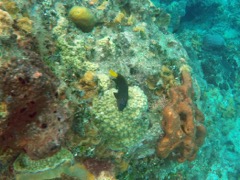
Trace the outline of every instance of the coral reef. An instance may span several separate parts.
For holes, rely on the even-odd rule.
[[[19,153],[19,152],[14,151],[10,149],[9,149],[5,151],[2,149],[0,149],[0,170],[1,178],[4,179],[4,175],[3,177],[4,171],[6,171],[9,166],[12,165],[12,164],[17,157],[18,157]]]
[[[105,91],[103,96],[94,99],[93,104],[93,112],[96,117],[96,125],[99,129],[101,135],[107,143],[106,144],[108,148],[115,150],[125,150],[133,146],[140,141],[143,136],[147,131],[149,122],[142,117],[148,106],[146,97],[140,88],[136,86],[134,87],[129,87],[129,98],[127,107],[121,112],[117,110],[118,108],[116,104],[116,100],[113,93],[117,90],[112,89]]]
[[[2,150],[13,151],[13,158],[0,158],[0,168],[5,169],[21,151],[27,154],[21,154],[14,165],[20,165],[21,171],[15,166],[16,179],[57,178],[70,179],[169,179],[191,177],[186,179],[196,179],[191,171],[189,176],[186,171],[191,166],[195,173],[198,168],[205,173],[207,165],[197,165],[206,162],[204,155],[210,155],[204,148],[212,144],[208,141],[195,161],[185,163],[169,162],[170,157],[181,161],[193,160],[204,139],[205,129],[203,125],[203,117],[193,101],[193,89],[198,87],[199,79],[195,79],[199,73],[193,74],[193,80],[190,76],[188,64],[195,67],[204,61],[191,61],[186,51],[175,35],[170,33],[169,29],[176,33],[182,30],[181,23],[188,18],[192,6],[184,0],[174,1],[163,0],[158,2],[161,8],[155,7],[150,0],[121,0],[111,1],[103,0],[63,1],[59,2],[46,0],[41,1],[15,0],[3,0],[2,11],[10,14],[15,23],[10,23],[3,50],[0,45],[0,59],[0,75],[5,78],[0,80],[0,142]],[[110,68],[114,69],[126,78],[129,89],[129,99],[126,107],[120,112],[116,104],[114,84],[107,75]],[[189,48],[193,48],[196,55],[201,60],[200,52],[204,44],[203,39],[207,32],[197,34],[190,30],[179,38],[186,39],[193,38],[186,42]],[[227,109],[227,104],[218,105],[223,117],[233,119],[238,112],[234,110],[235,102]],[[227,64],[214,58],[214,70],[207,63],[203,68],[206,75],[211,71],[213,77],[219,69],[218,63]],[[30,49],[38,53],[43,61],[35,57],[27,57],[23,55],[22,49]],[[232,133],[228,136],[231,147],[237,148],[237,133]],[[198,90],[197,101],[198,105],[202,105],[203,100],[208,101],[212,97],[202,96]],[[19,52],[17,58],[8,61],[9,54]],[[228,34],[220,33],[227,43],[227,37],[233,37]],[[45,163],[56,157],[56,162],[51,165]],[[63,148],[58,154],[53,154],[63,146],[67,147],[70,152]],[[65,139],[65,133],[70,125],[72,129]],[[69,123],[69,110],[73,119],[73,124]],[[209,104],[212,108],[209,114],[213,114],[214,104]],[[225,133],[232,127],[224,126]],[[37,169],[34,164],[47,168]],[[50,72],[46,64],[52,69],[55,75]],[[179,84],[181,73],[183,84]],[[53,156],[42,160],[37,160],[49,156]],[[70,156],[66,161],[66,154]],[[31,164],[35,169],[31,171]],[[216,84],[220,81],[215,80]],[[73,155],[75,160],[73,164]]]
[[[93,72],[89,71],[88,70],[80,80],[78,84],[76,85],[78,89],[84,92],[84,95],[82,97],[83,99],[87,99],[92,98],[97,94],[97,85],[95,75]]]
[[[175,1],[162,1],[160,2],[156,0],[152,0],[154,4],[156,4],[157,7],[159,7],[168,13],[169,20],[168,21],[168,26],[165,27],[169,29],[168,30],[173,32],[177,31],[180,26],[181,18],[184,17],[186,9],[187,1],[183,0]],[[163,18],[166,19],[167,19],[167,17]]]
[[[99,65],[97,63],[91,62],[87,58],[89,51],[88,47],[92,41],[92,38],[88,36],[88,37],[81,38],[77,39],[77,36],[72,42],[71,36],[69,39],[66,35],[62,35],[58,37],[57,44],[60,50],[61,58],[63,62],[64,69],[71,70],[71,72],[76,73],[80,71],[91,71],[93,72],[97,70]],[[67,71],[63,73],[67,76]],[[86,47],[86,42],[89,43]]]
[[[75,6],[74,7],[73,6],[69,12],[69,17],[76,25],[79,28],[84,32],[91,32],[95,25],[95,18],[94,16],[89,9],[85,7]]]
[[[45,179],[62,178],[66,176],[70,179],[84,179],[88,180],[95,179],[115,179],[114,174],[114,167],[111,161],[106,161],[94,159],[88,159],[84,160],[82,164],[79,162],[74,161],[74,157],[70,151],[66,149],[62,148],[60,151],[51,157],[39,160],[32,160],[27,156],[25,154],[21,154],[15,161],[13,165],[13,168],[16,174],[16,179],[19,180],[30,179],[34,179],[38,180]]]
[[[10,38],[12,30],[13,19],[12,18],[9,14],[9,13],[0,9],[0,40],[6,40]]]
[[[170,155],[174,158],[176,158],[179,162],[183,162],[187,160],[192,160],[194,159],[199,148],[203,143],[206,133],[205,127],[203,126],[204,116],[200,111],[194,104],[192,100],[193,96],[192,82],[190,74],[186,71],[182,71],[182,85],[171,88],[169,93],[170,99],[170,103],[165,106],[163,110],[163,114],[162,127],[165,133],[164,137],[160,139],[157,149],[158,153],[161,158],[165,158]]]
[[[16,172],[17,173],[36,173],[42,171],[44,171],[56,168],[56,167],[65,162],[73,163],[73,156],[69,150],[62,148],[59,152],[52,156],[44,159],[38,160],[33,160],[29,158],[30,157],[25,154],[22,154],[18,157],[14,163],[14,169]]]
[[[164,66],[161,67],[161,70],[160,75],[163,81],[163,85],[165,89],[166,89],[173,86],[175,83],[175,78],[173,74],[173,71],[168,68],[168,67],[164,65]]]
[[[114,166],[113,163],[109,160],[101,160],[90,158],[89,158],[85,160],[84,159],[83,163],[86,168],[93,174],[97,177],[103,173],[106,172],[112,172],[113,175],[114,173],[113,174],[114,170]]]
[[[19,29],[27,33],[31,33],[33,28],[33,24],[32,20],[31,20],[27,17],[22,17],[18,19],[17,20],[17,25]]]
[[[66,149],[62,148],[60,151],[51,157],[39,160],[32,160],[27,156],[25,154],[21,154],[16,160],[13,165],[14,170],[16,174],[16,180],[33,179],[37,180],[46,179],[61,178],[62,176],[66,176],[70,179],[94,179],[94,177],[82,164],[78,163],[79,162],[74,163],[74,158],[71,152]]]
[[[3,64],[0,69],[1,78],[0,83],[2,94],[1,101],[6,104],[7,114],[4,118],[1,118],[0,129],[0,140],[1,148],[9,148],[21,150],[24,150],[31,158],[36,159],[51,155],[57,151],[61,146],[61,142],[68,127],[66,120],[68,119],[67,110],[64,109],[64,105],[56,98],[57,94],[58,81],[52,73],[34,53],[30,53],[27,59],[13,59]]]
[[[136,1],[126,3],[122,8],[118,7],[121,2],[116,2],[98,1],[96,5],[103,4],[107,4],[104,10],[93,7],[86,3],[82,3],[81,5],[91,10],[96,16],[98,24],[94,31],[90,31],[91,35],[82,32],[73,27],[69,29],[70,31],[66,34],[66,28],[68,20],[61,13],[57,26],[53,29],[60,35],[57,39],[61,57],[66,67],[70,67],[74,70],[86,70],[96,71],[101,67],[100,71],[105,72],[111,68],[123,74],[129,75],[129,66],[140,74],[146,74],[146,75],[158,73],[161,66],[161,59],[164,60],[170,59],[177,62],[180,57],[188,59],[185,51],[172,35],[159,31],[158,26],[158,21],[168,21],[169,17],[165,17],[163,11],[153,6],[149,7],[150,5],[149,1],[144,2]],[[114,62],[121,60],[121,66],[119,66]],[[151,10],[146,14],[147,7]],[[131,13],[129,12],[129,8],[131,9]],[[73,24],[69,23],[69,27]],[[146,22],[151,19],[149,23]],[[167,26],[165,23],[163,27]]]
[[[17,5],[17,3],[13,1],[6,0],[2,0],[2,2],[1,2],[3,7],[13,18],[14,20],[17,16],[17,13],[18,15],[20,9],[19,8]]]

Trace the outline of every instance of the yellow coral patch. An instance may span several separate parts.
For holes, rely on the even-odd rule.
[[[12,1],[6,0],[3,1],[3,6],[5,9],[12,17],[13,18],[15,19],[16,18],[19,11],[19,8],[18,8],[16,3]]]
[[[73,6],[69,12],[69,17],[76,25],[79,28],[84,32],[91,32],[95,25],[95,18],[94,16],[89,9],[84,7],[78,6]]]
[[[191,72],[192,70],[192,69],[189,65],[185,64],[180,67],[180,72],[187,71],[187,72]]]
[[[94,78],[95,74],[93,72],[89,71],[88,70],[80,80],[78,84],[77,83],[77,88],[85,92],[85,93],[82,97],[82,98],[87,99],[94,97],[97,93],[97,85],[95,81],[94,82]]]
[[[127,25],[130,26],[134,24],[135,18],[133,15],[130,15],[127,20]]]
[[[145,27],[141,26],[137,26],[133,28],[133,31],[136,32],[140,32],[145,33]]]
[[[125,16],[125,14],[121,12],[120,11],[114,19],[113,22],[117,24],[120,24],[123,20]]]
[[[173,74],[172,70],[170,70],[167,66],[163,65],[161,69],[160,75],[163,81],[163,83],[166,88],[171,87],[175,84],[175,78]]]
[[[96,8],[99,10],[105,10],[108,5],[108,1],[104,1],[101,5]]]
[[[17,21],[17,25],[19,29],[25,31],[23,32],[31,33],[32,31],[32,27],[33,23],[32,20],[31,20],[27,17],[22,17],[21,19],[20,17]]]

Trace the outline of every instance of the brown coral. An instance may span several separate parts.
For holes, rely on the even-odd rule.
[[[0,79],[1,98],[7,106],[7,115],[4,119],[0,119],[0,140],[1,148],[7,149],[10,148],[16,150],[16,151],[23,150],[33,159],[43,158],[56,152],[60,147],[64,135],[68,127],[67,122],[67,108],[62,107],[61,102],[56,98],[56,93],[58,85],[58,81],[51,72],[34,53],[30,57],[24,60],[20,59],[13,59],[10,61],[3,64],[0,69],[1,81]]]
[[[160,139],[157,149],[158,153],[161,158],[166,158],[171,154],[172,157],[177,159],[180,163],[186,160],[192,160],[194,159],[199,148],[203,143],[205,137],[206,131],[204,125],[202,124],[204,120],[204,116],[192,101],[193,93],[192,81],[189,72],[185,71],[182,71],[182,85],[171,88],[169,92],[170,100],[169,104],[166,105],[163,110],[163,114],[162,127],[165,133],[164,137]]]

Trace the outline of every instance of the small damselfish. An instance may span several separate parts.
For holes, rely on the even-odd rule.
[[[120,111],[124,111],[122,110],[127,106],[128,98],[129,97],[128,94],[128,85],[126,80],[121,74],[114,72],[116,71],[110,70],[109,71],[109,75],[113,77],[113,81],[116,83],[116,87],[118,90],[118,92],[116,93],[114,93],[114,95],[117,101],[118,110]]]

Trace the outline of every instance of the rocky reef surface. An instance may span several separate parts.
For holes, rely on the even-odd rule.
[[[63,1],[14,1],[2,0],[0,4],[0,71],[1,77],[0,86],[0,173],[4,178],[29,179],[150,179],[171,179],[192,178],[200,176],[199,170],[206,174],[208,170],[204,159],[209,155],[204,141],[210,120],[214,113],[203,106],[214,106],[210,103],[213,91],[200,92],[204,89],[202,72],[194,66],[191,53],[184,40],[185,31],[179,32],[178,39],[173,33],[178,31],[182,22],[178,19],[187,13],[187,7],[192,6],[197,2],[153,2],[146,0],[107,1],[103,0]],[[109,75],[110,68],[116,72],[116,78],[120,73],[128,85],[127,105],[121,112],[118,109],[116,92],[123,88],[120,83],[115,87],[114,78]],[[218,34],[205,34],[203,44],[213,51],[226,47],[226,41]],[[235,138],[237,134],[231,133],[231,139]],[[192,173],[187,173],[190,167]],[[206,122],[204,116],[207,112]],[[203,5],[211,6],[211,3]]]

